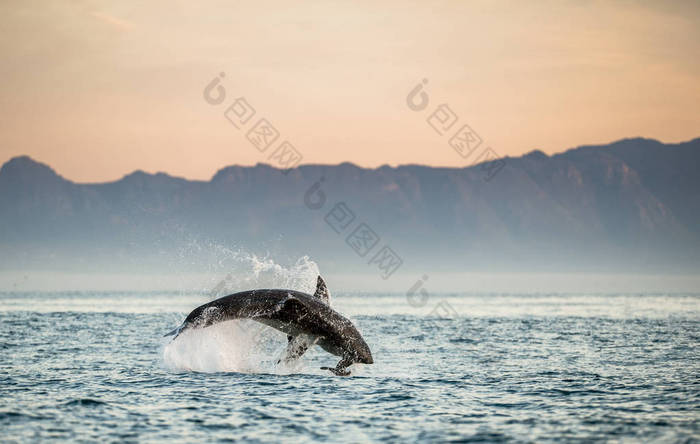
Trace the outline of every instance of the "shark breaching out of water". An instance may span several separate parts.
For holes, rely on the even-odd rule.
[[[320,367],[341,376],[349,375],[348,367],[354,363],[373,364],[373,358],[369,347],[352,322],[330,307],[330,294],[323,279],[318,275],[316,291],[313,295],[292,290],[270,289],[251,290],[237,293],[220,298],[196,308],[186,318],[182,325],[164,336],[174,335],[174,339],[185,330],[208,327],[221,322],[237,319],[250,319],[272,327],[288,335],[288,343],[285,356],[282,360],[290,362],[300,357],[313,345],[318,345],[326,351],[341,358],[335,368]]]

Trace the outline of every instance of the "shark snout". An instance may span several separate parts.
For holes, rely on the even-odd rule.
[[[368,345],[362,341],[361,345],[357,348],[356,353],[356,362],[366,364],[373,364],[373,358],[370,349]]]
[[[362,358],[361,357],[360,363],[367,364],[373,364],[373,358],[370,353],[368,355]]]

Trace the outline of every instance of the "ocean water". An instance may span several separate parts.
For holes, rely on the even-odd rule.
[[[183,336],[171,344],[162,335],[179,324],[191,309],[211,298],[204,294],[52,292],[52,293],[0,293],[0,424],[3,442],[46,441],[232,441],[287,442],[438,441],[527,442],[608,440],[638,442],[696,442],[700,441],[700,294],[625,294],[435,294],[415,307],[401,294],[334,294],[333,306],[352,319],[373,350],[375,365],[355,366],[351,377],[337,377],[318,367],[335,365],[338,358],[314,348],[291,368],[281,368],[274,363],[285,347],[285,335],[250,322],[229,322]]]

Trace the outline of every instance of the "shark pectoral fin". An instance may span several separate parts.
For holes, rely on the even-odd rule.
[[[308,349],[311,346],[318,340],[307,334],[302,334],[295,336],[288,336],[288,342],[284,358],[278,359],[278,363],[283,362],[287,364],[301,357]]]
[[[320,369],[324,370],[328,370],[330,371],[337,376],[348,376],[352,373],[350,371],[344,368],[342,369],[327,367],[321,367]]]
[[[348,358],[344,358],[340,361],[339,361],[335,368],[325,367],[321,367],[322,370],[328,370],[338,376],[348,376],[352,373],[346,368],[352,365],[352,360]]]

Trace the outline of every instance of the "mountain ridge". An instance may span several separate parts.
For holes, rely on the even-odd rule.
[[[228,168],[235,168],[248,169],[261,167],[279,171],[287,171],[261,161],[249,166],[235,164],[223,166],[213,173],[209,180],[195,179],[189,179],[185,177],[163,172],[150,173],[140,169],[127,173],[115,180],[95,182],[78,182],[64,177],[59,174],[50,166],[25,154],[12,157],[5,162],[0,168],[0,175],[5,166],[20,161],[47,168],[59,177],[74,184],[100,184],[117,182],[133,175],[159,176],[163,175],[171,178],[180,179],[192,182],[211,182],[218,173]],[[621,139],[607,144],[590,144],[573,147],[557,153],[547,154],[539,149],[534,149],[520,156],[504,156],[503,159],[520,159],[534,155],[545,158],[552,158],[583,149],[606,148],[630,142],[644,142],[670,148],[699,142],[700,137],[677,143],[664,143],[652,138],[635,137]],[[358,169],[374,171],[385,169],[398,169],[416,167],[439,169],[460,170],[479,167],[482,163],[460,167],[442,166],[435,166],[411,163],[394,166],[383,164],[377,167],[363,167],[348,161],[335,164],[327,164],[311,163],[298,165],[294,168],[309,167],[333,167],[350,166]]]
[[[700,137],[680,144],[665,144],[652,139],[628,138],[605,145],[582,146],[549,156],[536,149],[522,156],[505,158],[505,166],[492,180],[485,180],[482,164],[459,168],[406,165],[365,168],[346,162],[335,165],[307,164],[285,171],[266,164],[221,167],[208,181],[190,180],[165,173],[148,173],[137,170],[113,182],[75,183],[59,175],[50,167],[23,155],[9,160],[0,169],[0,245],[7,253],[0,262],[0,268],[26,265],[49,267],[78,258],[82,264],[134,262],[160,263],[164,257],[190,258],[201,267],[216,259],[207,254],[208,244],[295,257],[306,255],[340,269],[364,268],[369,259],[354,252],[346,238],[360,223],[366,223],[380,239],[374,251],[386,244],[405,257],[406,267],[509,269],[641,269],[698,268],[700,240],[700,181],[693,167],[700,164]],[[337,203],[344,202],[356,217],[349,228],[338,235],[326,220]],[[327,201],[321,210],[309,208],[305,196],[318,181]]]

